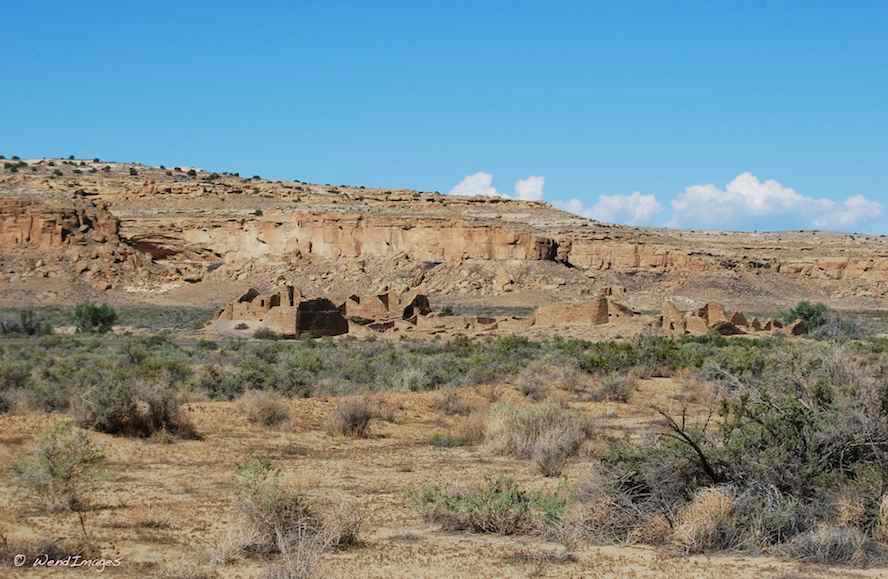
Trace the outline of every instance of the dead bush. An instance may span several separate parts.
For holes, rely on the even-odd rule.
[[[540,401],[546,398],[550,388],[562,389],[571,392],[576,392],[584,382],[584,373],[579,367],[577,361],[571,358],[555,358],[548,356],[531,362],[518,374],[515,384],[519,391],[532,400]]]
[[[883,543],[888,543],[888,494],[882,496],[879,506],[878,518],[876,526],[874,530],[874,537],[879,541]]]
[[[286,537],[295,532],[305,532],[320,533],[322,529],[322,521],[309,505],[307,499],[300,493],[283,485],[280,481],[280,473],[267,461],[255,459],[240,466],[238,470],[235,502],[235,506],[240,518],[240,527],[242,531],[241,548],[247,552],[256,553],[272,553],[280,551],[280,536]]]
[[[577,497],[580,506],[579,523],[583,529],[584,534],[594,542],[602,544],[632,543],[633,539],[642,542],[643,537],[639,532],[639,528],[656,513],[647,511],[624,493],[616,489],[612,481],[600,473],[595,473],[577,488]]]
[[[296,527],[287,533],[278,532],[277,544],[281,559],[267,567],[261,575],[262,579],[308,579],[316,576],[318,567],[324,553],[330,546],[329,537],[322,533],[318,533],[306,527]]]
[[[434,400],[433,406],[435,410],[449,416],[463,416],[469,414],[473,408],[455,391],[449,388]]]
[[[591,428],[590,423],[582,417],[554,403],[520,406],[503,403],[499,403],[492,407],[488,418],[485,438],[492,451],[501,454],[506,454],[525,459],[537,459],[548,468],[558,468],[567,458],[576,454],[580,445],[589,435]]]
[[[76,428],[70,421],[56,423],[41,434],[31,452],[13,465],[13,475],[19,484],[45,506],[48,511],[69,510],[82,510],[88,502],[88,497],[101,473],[105,455],[91,440],[86,432]]]
[[[360,541],[360,534],[364,519],[363,513],[352,505],[340,504],[330,513],[325,516],[323,527],[330,547],[338,549],[346,549],[358,545]]]
[[[274,427],[280,425],[289,419],[289,410],[286,399],[278,394],[269,391],[259,390],[248,390],[238,401],[238,406],[249,422],[267,427]]]
[[[637,377],[631,373],[611,373],[600,379],[597,383],[587,390],[584,398],[589,400],[596,401],[627,402],[637,387]]]
[[[279,558],[266,569],[262,576],[271,579],[305,578],[314,576],[323,553],[332,548],[343,549],[358,544],[362,518],[358,511],[343,505],[325,517],[320,516],[302,494],[282,484],[279,471],[266,460],[254,459],[240,466],[237,473],[235,503],[239,518],[237,530],[227,535],[220,545],[211,555],[211,562],[223,565],[236,560],[246,554],[278,554]]]
[[[487,415],[487,408],[476,410],[458,423],[454,430],[455,435],[460,437],[464,441],[466,445],[472,445],[481,443],[485,438]]]
[[[368,437],[370,423],[375,415],[373,407],[365,397],[350,397],[339,401],[328,421],[327,428],[331,434],[337,434],[357,438],[364,438]]]
[[[710,487],[700,490],[692,501],[680,512],[673,535],[674,542],[686,553],[699,553],[712,549],[727,549],[732,547],[736,539],[737,531],[734,522],[734,494],[729,488]]]
[[[859,529],[851,527],[840,527],[825,525],[821,525],[812,531],[798,535],[784,547],[784,551],[791,557],[805,561],[820,563],[835,563],[859,565],[863,565],[871,561],[884,558],[882,550],[876,543],[872,541]]]
[[[547,477],[553,477],[560,476],[569,458],[577,453],[577,448],[584,438],[572,427],[566,428],[550,428],[541,433],[534,444],[532,454],[533,461],[542,474]]]

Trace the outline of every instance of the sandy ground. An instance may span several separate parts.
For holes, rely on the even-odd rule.
[[[283,470],[286,481],[301,488],[322,510],[344,502],[365,516],[361,546],[325,555],[320,574],[324,577],[682,577],[717,578],[886,577],[888,569],[854,569],[808,565],[771,558],[734,555],[681,557],[667,549],[583,546],[575,550],[576,561],[538,565],[521,560],[521,553],[561,552],[562,546],[531,537],[511,537],[445,532],[428,523],[409,505],[408,492],[430,482],[480,483],[489,474],[506,474],[532,489],[572,488],[593,470],[593,455],[605,442],[594,439],[580,457],[571,462],[561,480],[541,477],[530,463],[491,454],[484,446],[441,449],[427,443],[434,432],[445,432],[458,418],[445,416],[433,407],[437,394],[390,394],[380,398],[394,413],[394,422],[375,421],[369,439],[355,440],[326,434],[323,423],[335,404],[335,398],[290,401],[291,422],[284,428],[268,429],[250,424],[233,402],[193,402],[186,407],[203,439],[165,444],[94,434],[108,456],[108,472],[86,517],[86,529],[106,557],[120,557],[121,567],[105,569],[104,577],[198,577],[185,572],[197,569],[212,570],[222,577],[256,577],[263,563],[249,559],[223,567],[210,567],[207,554],[235,524],[231,501],[233,473],[237,464],[252,456],[270,457]],[[0,529],[9,539],[32,538],[76,539],[82,535],[76,514],[48,514],[21,497],[8,476],[8,467],[53,417],[30,414],[0,417]],[[675,404],[680,385],[671,379],[644,380],[629,404],[570,402],[571,406],[596,418],[603,436],[633,436],[659,423],[647,403]],[[89,576],[96,570],[22,570],[0,567],[0,577]],[[507,399],[521,396],[508,386],[461,389],[466,400],[482,403],[492,390]]]

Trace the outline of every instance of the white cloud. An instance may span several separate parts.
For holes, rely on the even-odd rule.
[[[814,225],[820,228],[841,230],[850,228],[861,222],[878,220],[882,213],[882,206],[877,202],[868,200],[863,195],[856,195],[846,199],[843,203],[837,204],[828,200],[828,210],[814,220]]]
[[[880,204],[858,195],[839,202],[826,198],[815,198],[806,196],[774,180],[762,181],[748,171],[739,175],[722,189],[713,184],[695,185],[687,188],[672,201],[672,218],[669,224],[676,227],[687,226],[722,227],[764,224],[763,220],[774,219],[807,227],[816,227],[834,229],[847,229],[878,217],[882,209]]]
[[[564,210],[589,218],[604,222],[634,225],[648,225],[653,223],[662,209],[662,205],[658,202],[655,195],[635,192],[629,195],[601,195],[595,204],[587,207],[581,200],[574,198],[564,202],[555,202],[556,206]]]
[[[499,192],[493,184],[493,174],[481,171],[465,177],[449,191],[449,195],[476,196],[486,196],[512,198],[528,201],[542,201],[544,196],[544,186],[545,178],[541,176],[531,176],[515,181],[514,196],[505,193]]]
[[[636,192],[626,195],[600,195],[591,206],[577,198],[552,202],[558,208],[603,222],[636,225],[668,224],[673,227],[691,227],[757,229],[790,229],[802,227],[836,230],[848,230],[865,226],[872,227],[884,222],[878,220],[885,214],[882,204],[857,194],[840,201],[806,196],[775,180],[762,180],[747,171],[736,177],[723,188],[713,184],[691,185],[671,201],[671,215],[663,215],[664,208],[655,195]],[[545,177],[532,175],[515,181],[513,195],[498,191],[493,183],[493,175],[482,170],[464,178],[449,191],[451,195],[500,197],[528,201],[543,201]]]
[[[481,171],[465,177],[455,186],[450,190],[449,194],[453,195],[472,196],[501,196],[492,185],[494,175]]]
[[[544,194],[544,184],[545,178],[542,176],[530,176],[524,179],[519,179],[515,184],[515,192],[519,200],[536,201],[542,201]]]

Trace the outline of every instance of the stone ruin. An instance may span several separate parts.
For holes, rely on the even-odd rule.
[[[710,333],[717,333],[723,335],[735,335],[762,332],[799,336],[807,333],[808,328],[804,321],[800,320],[784,326],[782,322],[772,319],[760,320],[756,318],[748,319],[744,312],[728,312],[723,305],[716,303],[708,303],[701,308],[689,311],[682,311],[670,301],[664,304],[659,321],[659,327],[666,333],[677,336],[689,335],[702,335]]]
[[[548,304],[537,308],[534,315],[533,325],[540,327],[590,325],[600,325],[635,316],[640,314],[618,300],[625,298],[625,290],[620,287],[606,287],[600,292],[598,297],[592,301],[580,303],[566,303]]]
[[[338,306],[326,298],[307,298],[297,289],[289,285],[271,293],[263,294],[252,287],[235,301],[225,305],[217,316],[217,321],[236,329],[237,324],[252,324],[251,329],[265,328],[287,337],[307,337],[334,336],[348,333],[350,323],[366,326],[373,330],[381,332],[394,328],[396,322],[416,325],[418,317],[431,313],[431,305],[426,295],[416,292],[399,293],[386,290],[381,293],[362,296],[351,294],[343,304]]]
[[[287,337],[312,337],[341,335],[348,332],[348,323],[339,308],[327,298],[305,298],[300,291],[291,286],[285,286],[279,290],[268,294],[262,294],[253,287],[235,301],[225,305],[217,316],[217,321],[230,323],[237,330],[237,324],[252,322],[256,327],[251,329],[265,328]]]
[[[349,296],[342,307],[344,315],[350,320],[358,323],[366,321],[399,319],[414,323],[419,315],[428,315],[431,311],[431,305],[426,295],[416,292],[407,292],[397,293],[386,289],[381,293],[362,296],[356,295]]]

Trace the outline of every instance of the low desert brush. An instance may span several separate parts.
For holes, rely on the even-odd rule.
[[[489,415],[485,437],[488,445],[494,452],[526,459],[533,459],[542,472],[548,476],[558,476],[568,458],[576,455],[582,442],[587,439],[591,431],[591,424],[581,416],[554,403],[545,403],[537,405],[514,405],[499,403],[492,407]]]
[[[45,506],[47,510],[82,510],[88,502],[88,498],[102,472],[104,457],[102,450],[93,443],[86,432],[77,428],[69,421],[56,423],[41,434],[30,453],[16,462],[13,467],[13,475],[18,483]]]
[[[715,549],[727,549],[733,546],[737,532],[734,516],[734,495],[730,489],[712,487],[702,489],[694,498],[679,514],[673,537],[674,542],[687,553],[698,553]]]
[[[374,406],[365,397],[350,397],[339,401],[328,421],[327,428],[330,433],[343,435],[355,438],[366,438],[369,434],[370,421],[375,417]]]
[[[286,399],[276,393],[262,390],[249,390],[237,401],[241,411],[246,417],[249,422],[267,427],[275,427],[289,420],[289,410]]]

